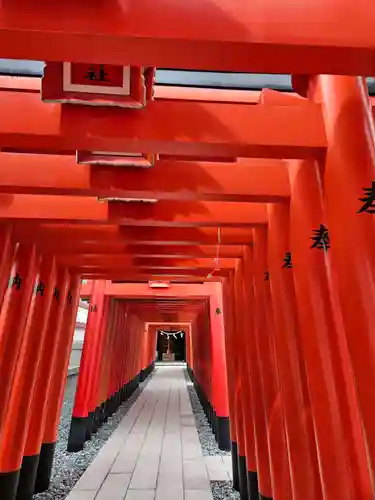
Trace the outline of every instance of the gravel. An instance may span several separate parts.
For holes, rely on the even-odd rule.
[[[240,494],[232,488],[232,484],[231,481],[211,481],[211,487],[212,493],[214,500],[236,500],[240,499]]]
[[[76,453],[67,453],[66,449],[77,382],[77,376],[70,376],[67,381],[56,449],[52,474],[51,485],[48,491],[34,496],[32,500],[64,500],[105,443],[139,395],[151,377],[141,384],[129,400],[122,404],[117,411],[99,430],[85,446],[83,451]],[[230,455],[230,453],[219,449],[193,385],[186,373],[187,381],[187,386],[200,441],[204,455]],[[214,500],[239,500],[239,494],[233,489],[231,481],[211,481],[211,487]]]
[[[194,387],[186,371],[186,379],[188,392],[190,399],[194,416],[196,420],[196,425],[203,453],[204,456],[213,456],[221,455],[227,456],[232,454],[228,451],[224,451],[219,449],[214,436]],[[212,495],[214,500],[238,500],[240,497],[239,493],[233,489],[231,481],[210,481]]]
[[[117,411],[98,431],[91,440],[85,443],[84,450],[76,453],[69,453],[66,451],[77,381],[77,376],[71,376],[67,380],[58,437],[55,454],[51,482],[49,490],[34,496],[32,500],[62,500],[66,498],[76,483],[85,471],[122,419],[147,384],[151,377],[148,377],[133,394],[129,400],[122,404]]]
[[[187,382],[187,386],[193,412],[196,419],[196,425],[204,456],[222,455],[227,456],[231,454],[231,452],[220,450],[217,444],[213,433],[207,419],[194,387],[186,372]]]

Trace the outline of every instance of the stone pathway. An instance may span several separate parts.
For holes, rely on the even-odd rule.
[[[213,500],[209,481],[229,481],[231,473],[230,457],[212,456],[204,457],[202,451],[187,390],[183,366],[158,366],[151,380],[69,495],[66,500]]]

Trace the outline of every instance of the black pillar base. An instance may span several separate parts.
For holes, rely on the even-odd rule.
[[[110,399],[107,399],[104,404],[104,408],[105,422],[107,421],[110,415]]]
[[[212,427],[212,431],[215,437],[216,442],[218,443],[219,434],[218,433],[218,421],[219,417],[217,415],[215,410],[213,408],[213,414]]]
[[[56,443],[43,443],[41,448],[35,484],[35,493],[40,493],[45,491],[49,488],[50,484],[54,455]]]
[[[92,428],[92,432],[93,434],[97,433],[103,422],[101,414],[102,412],[102,407],[100,406],[96,408],[93,414]]]
[[[114,413],[115,409],[115,397],[116,396],[112,395],[107,402],[107,417],[109,417]]]
[[[76,417],[72,417],[69,437],[68,439],[67,452],[75,452],[83,450],[86,439],[87,433],[87,423],[88,417],[81,417],[83,418]]]
[[[67,449],[68,452],[77,452],[83,450],[85,442],[91,439],[92,434],[96,433],[103,423],[107,421],[109,417],[113,415],[122,403],[130,398],[130,397],[139,386],[140,382],[146,379],[149,374],[155,369],[155,364],[153,361],[149,366],[134,377],[131,381],[126,384],[104,402],[86,417],[79,418],[77,417],[72,417]]]
[[[89,412],[88,416],[86,420],[86,426],[85,441],[90,441],[93,433],[94,433],[95,424],[94,421],[94,412]]]
[[[247,474],[246,457],[244,456],[238,455],[238,461],[239,481],[239,485],[240,499],[243,500],[251,500],[248,495]]]
[[[260,499],[260,496],[258,488],[258,477],[256,472],[251,471],[247,471],[247,478],[248,496],[249,500],[256,500]]]
[[[128,384],[125,384],[121,389],[120,391],[121,395],[121,402],[125,402],[127,400],[128,396]]]
[[[39,455],[28,456],[24,456],[23,459],[18,482],[17,494],[16,495],[16,500],[31,500],[35,490],[35,486],[37,474],[38,466],[40,456]]]
[[[91,430],[92,434],[96,434],[99,428],[99,425],[97,413],[97,409],[94,410],[92,417],[92,425]]]
[[[229,451],[231,450],[229,417],[218,417],[215,411],[200,385],[197,381],[191,368],[187,365],[187,371],[189,376],[192,381],[198,397],[216,440],[218,445],[221,450]]]
[[[115,395],[115,402],[114,413],[116,412],[121,404],[121,392],[119,391],[117,391]]]
[[[104,420],[104,406],[101,404],[96,410],[96,423],[98,430],[102,427]]]
[[[105,409],[105,405],[104,403],[100,406],[98,414],[99,423],[100,427],[101,427],[106,420]]]
[[[14,500],[17,491],[17,487],[19,479],[20,470],[4,473],[0,473],[0,484],[1,500]]]
[[[230,434],[230,430],[229,417],[216,417],[217,440],[218,445],[220,450],[230,451],[231,449]]]
[[[142,370],[141,369],[140,376],[140,382],[143,382],[150,374],[154,369],[155,367],[155,362],[152,362],[149,366]]]
[[[239,479],[238,458],[238,449],[236,441],[232,441],[231,446],[232,466],[233,486],[233,488],[237,491],[239,491]]]

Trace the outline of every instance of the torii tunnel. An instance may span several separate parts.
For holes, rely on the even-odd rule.
[[[0,430],[0,500],[30,500],[34,494],[48,490],[79,299],[90,300],[88,318],[68,444],[71,454],[83,449],[93,434],[155,369],[158,332],[182,332],[186,365],[220,449],[232,451],[233,486],[244,500],[370,500],[375,498],[375,133],[373,83],[375,72],[375,2],[331,0],[276,1],[214,0],[177,1],[83,0],[2,0],[0,8],[0,104]],[[285,74],[289,82],[286,89],[264,84],[203,84],[198,78],[266,78]],[[41,71],[6,71],[9,62],[34,62]],[[169,70],[175,75],[188,74],[194,83],[161,80]]]

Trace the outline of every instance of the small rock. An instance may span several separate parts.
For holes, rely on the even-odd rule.
[[[186,375],[187,386],[193,413],[196,420],[196,425],[203,453],[206,456],[212,456],[216,455],[227,456],[231,454],[231,452],[220,450],[217,444],[213,433],[197,394],[195,389],[186,371],[185,377]],[[216,500],[239,500],[240,496],[238,492],[233,489],[231,481],[210,481],[213,499]]]
[[[231,452],[220,450],[216,442],[215,438],[198,397],[194,387],[186,371],[187,388],[190,399],[192,410],[196,420],[196,425],[199,437],[203,452],[203,455],[208,456],[219,455],[226,456],[230,455]]]
[[[211,481],[211,487],[212,493],[214,500],[236,500],[240,499],[240,494],[232,488],[232,483],[229,481]]]

